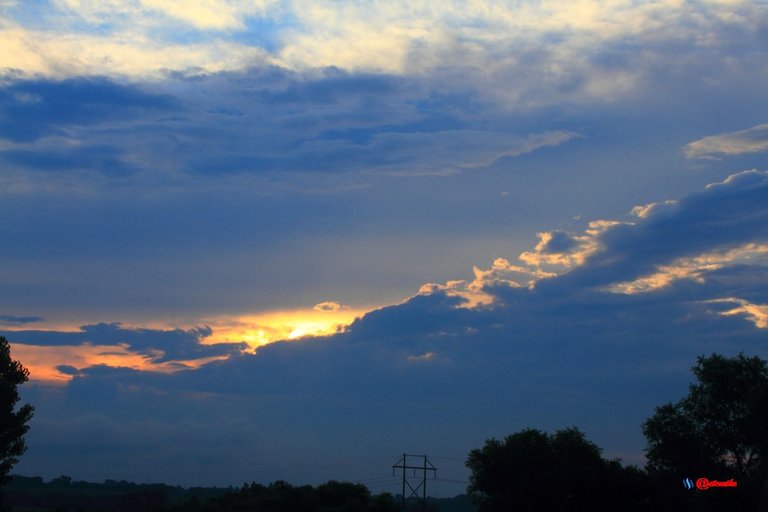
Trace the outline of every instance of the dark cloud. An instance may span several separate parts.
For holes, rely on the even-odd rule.
[[[178,108],[177,102],[169,96],[147,92],[136,86],[122,85],[105,78],[74,78],[59,81],[46,79],[29,79],[13,80],[0,87],[0,115],[4,121],[0,126],[0,136],[14,142],[29,143],[48,135],[68,135],[67,127],[92,125],[105,122],[130,119],[149,112],[159,113]]]
[[[124,345],[130,351],[147,356],[153,363],[159,363],[185,361],[217,356],[236,354],[248,346],[243,343],[202,344],[203,339],[211,335],[212,331],[209,327],[199,327],[186,330],[179,329],[169,330],[124,327],[118,323],[101,323],[99,324],[82,326],[79,331],[70,332],[50,331],[16,331],[1,333],[12,342],[30,345],[45,346],[79,346],[87,343],[93,345],[117,346]]]
[[[36,316],[26,316],[4,315],[0,315],[0,325],[14,326],[19,325],[23,325],[29,323],[42,322],[44,318]]]
[[[8,120],[0,136],[25,146],[4,151],[4,161],[23,170],[47,170],[90,169],[119,178],[141,167],[146,173],[135,178],[137,184],[165,182],[168,172],[185,182],[203,177],[219,180],[241,174],[258,176],[291,173],[368,173],[444,175],[466,169],[487,167],[503,157],[515,156],[566,142],[576,134],[550,122],[533,130],[522,123],[489,126],[487,121],[478,122],[481,112],[492,108],[478,98],[478,92],[449,93],[451,108],[445,109],[444,92],[424,80],[384,74],[351,73],[332,68],[303,74],[275,68],[258,68],[238,73],[221,73],[190,78],[168,75],[169,81],[155,85],[153,91],[100,78],[62,80],[8,79],[0,92],[0,114]],[[58,135],[61,140],[40,140],[45,135]]]
[[[551,236],[541,248],[541,252],[547,254],[568,252],[577,247],[578,243],[569,233],[561,231],[551,231]]]
[[[79,370],[76,368],[70,365],[59,365],[55,368],[61,373],[67,375],[74,376],[78,374]]]
[[[0,152],[0,162],[10,166],[37,171],[47,172],[80,170],[93,171],[114,177],[127,176],[138,170],[136,166],[128,163],[123,159],[123,153],[120,148],[109,145],[96,145],[83,147],[52,149],[47,151],[14,149]]]
[[[266,67],[239,72],[180,77],[141,86],[103,79],[52,81],[16,78],[5,81],[3,96],[16,144],[5,144],[1,153],[3,200],[0,204],[0,232],[4,241],[1,310],[27,308],[64,315],[61,298],[72,308],[103,318],[121,319],[127,310],[156,317],[172,311],[205,315],[270,308],[306,307],[327,296],[362,305],[398,298],[420,280],[440,280],[486,256],[481,242],[455,244],[461,234],[494,240],[504,250],[514,243],[499,228],[515,222],[516,229],[537,230],[521,220],[521,211],[543,223],[527,206],[534,196],[502,202],[498,190],[520,190],[516,176],[500,163],[569,146],[575,132],[570,124],[540,113],[515,119],[486,102],[478,89],[433,82],[424,78],[327,70],[301,73]],[[435,264],[432,254],[438,242],[452,257]],[[438,184],[429,176],[458,173]],[[470,176],[459,176],[468,168],[485,170]],[[413,178],[407,183],[389,177],[402,174]],[[308,268],[324,268],[322,274],[297,271]]]
[[[599,250],[571,273],[540,281],[535,288],[518,288],[497,279],[485,288],[498,299],[491,305],[471,308],[460,298],[440,289],[366,314],[342,333],[328,337],[277,343],[260,348],[256,354],[233,353],[228,359],[168,375],[99,366],[79,370],[64,391],[66,401],[51,405],[37,387],[30,394],[41,401],[37,411],[45,423],[54,409],[66,419],[63,431],[44,430],[30,441],[31,462],[40,459],[39,451],[75,427],[75,418],[98,413],[108,422],[144,425],[145,431],[132,441],[116,434],[112,448],[126,457],[126,467],[138,467],[143,459],[157,465],[160,433],[181,428],[179,421],[203,421],[212,428],[237,420],[259,432],[246,446],[261,453],[264,461],[322,458],[328,451],[358,457],[370,451],[399,453],[408,446],[459,460],[487,437],[501,436],[526,426],[549,429],[576,424],[612,456],[622,454],[629,462],[642,463],[640,425],[656,406],[683,395],[697,356],[714,352],[732,355],[742,351],[768,357],[764,330],[745,314],[723,315],[735,305],[711,300],[738,297],[760,304],[768,302],[764,260],[724,262],[719,268],[704,270],[703,279],[679,279],[652,291],[631,294],[610,292],[605,285],[627,280],[674,258],[751,243],[766,243],[768,235],[760,224],[768,207],[765,172],[741,173],[653,213],[631,225],[622,225],[598,234]],[[206,330],[160,332],[100,324],[73,336],[111,343],[127,342],[136,350],[161,349],[166,342],[172,352],[190,352]],[[229,451],[215,455],[205,449],[195,451],[208,469],[216,468],[222,478],[242,479],[240,466],[228,470]],[[81,472],[97,471],[99,458],[85,449],[71,460]],[[227,443],[192,429],[187,432],[190,445]],[[305,473],[288,471],[294,480],[323,479],[328,469]],[[283,443],[311,444],[315,450],[279,449],[271,442],[279,437]],[[670,237],[691,233],[691,250],[676,244]],[[62,440],[64,451],[77,453],[72,444]],[[35,343],[35,333],[25,333],[26,343]],[[736,212],[727,205],[749,205]],[[671,253],[653,248],[668,244]],[[29,462],[29,470],[43,467]],[[40,344],[55,336],[49,332]]]
[[[274,87],[275,81],[263,82],[261,88],[254,88],[253,93],[267,103],[318,103],[327,104],[347,101],[351,98],[357,101],[367,98],[393,94],[401,87],[396,77],[382,74],[350,73],[337,68],[327,68],[322,70],[315,76],[305,80],[297,74],[274,68],[269,75],[270,78],[282,78],[285,86],[278,89]]]
[[[752,243],[764,243],[768,238],[768,211],[765,207],[768,200],[768,173],[761,171],[746,171],[732,176],[723,182],[711,185],[704,190],[689,195],[671,205],[652,210],[646,218],[641,218],[632,224],[619,224],[608,229],[599,237],[600,250],[588,258],[585,264],[559,279],[540,283],[542,288],[553,288],[557,290],[604,286],[624,281],[630,281],[656,271],[658,266],[670,264],[679,258],[692,257],[715,251],[725,251]]]

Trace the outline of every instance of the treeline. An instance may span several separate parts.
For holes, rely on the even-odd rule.
[[[99,511],[122,512],[151,512],[169,504],[192,499],[205,500],[231,492],[235,488],[205,488],[201,487],[185,488],[160,483],[140,484],[124,481],[106,480],[102,483],[76,481],[68,476],[61,476],[46,482],[40,477],[30,477],[14,475],[3,488],[4,504],[15,512],[81,512]]]
[[[724,468],[686,473],[678,471],[668,472],[622,465],[619,460],[602,459],[600,447],[589,441],[577,428],[567,428],[551,434],[537,430],[526,429],[500,440],[488,440],[483,448],[471,451],[467,465],[472,471],[470,493],[480,512],[522,511],[529,512],[545,510],[607,512],[618,511],[653,512],[768,511],[768,481],[764,472],[742,475]],[[704,478],[710,483],[710,488],[698,488],[697,481]],[[734,486],[716,486],[730,483]]]
[[[553,434],[528,428],[500,439],[488,439],[483,447],[470,451],[466,464],[470,471],[469,497],[474,502],[429,500],[428,511],[461,512],[476,509],[480,512],[537,511],[641,511],[700,512],[726,510],[741,511],[768,511],[768,363],[760,358],[741,355],[731,358],[715,354],[699,358],[692,370],[697,382],[690,384],[688,395],[675,403],[662,404],[641,426],[647,441],[645,469],[622,465],[619,460],[603,459],[600,448],[575,427],[559,430]],[[141,512],[396,512],[400,504],[397,497],[387,494],[372,495],[365,485],[333,481],[317,486],[295,486],[281,480],[268,485],[253,483],[238,489],[183,489],[162,484],[136,484],[108,481],[103,484],[90,484],[61,477],[46,484],[40,479],[14,478],[5,490],[8,504],[16,505],[16,512],[122,511]]]
[[[385,493],[373,496],[364,485],[346,482],[329,481],[316,487],[308,485],[294,486],[284,481],[277,481],[267,485],[256,484],[244,485],[241,489],[204,501],[193,498],[181,504],[160,509],[163,512],[240,512],[253,511],[276,512],[395,512],[400,509],[392,494]]]
[[[295,486],[283,480],[264,485],[255,483],[245,484],[240,488],[193,487],[185,488],[160,483],[140,484],[124,481],[107,480],[103,483],[76,481],[65,475],[47,482],[40,477],[14,476],[4,489],[6,502],[14,512],[197,512],[392,512],[400,511],[401,497],[385,493],[374,495],[362,484],[332,481],[314,487],[309,485]],[[476,509],[467,494],[452,498],[428,498],[427,511],[432,512],[471,512]]]
[[[714,354],[708,357],[701,356],[692,370],[697,382],[690,384],[688,394],[676,403],[670,403],[657,407],[654,414],[643,423],[642,428],[648,443],[646,450],[647,465],[644,469],[622,466],[618,460],[603,460],[600,448],[588,440],[576,427],[560,430],[552,434],[533,429],[526,429],[500,440],[489,439],[482,448],[470,451],[467,464],[471,472],[469,493],[478,504],[478,512],[535,511],[691,511],[768,511],[768,364],[759,357],[746,357],[742,354],[732,358]]]

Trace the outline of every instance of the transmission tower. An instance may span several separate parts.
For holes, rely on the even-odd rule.
[[[415,500],[416,506],[411,510],[420,510],[426,512],[426,493],[427,471],[432,472],[436,478],[436,468],[429,460],[427,455],[411,455],[404,453],[402,457],[393,467],[393,477],[397,469],[402,469],[402,501],[401,508],[402,512],[406,512],[408,505]],[[417,507],[419,502],[421,502],[421,507]],[[419,491],[421,491],[421,497],[419,497]],[[418,466],[417,464],[414,460],[418,460]],[[412,471],[409,477],[409,470]]]

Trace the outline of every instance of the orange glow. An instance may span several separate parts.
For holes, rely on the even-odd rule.
[[[334,302],[323,302],[310,309],[276,311],[240,316],[224,316],[198,320],[184,325],[154,322],[150,324],[142,324],[140,328],[167,329],[186,329],[207,324],[213,331],[212,335],[199,341],[204,344],[247,342],[251,352],[255,352],[258,347],[281,340],[293,340],[308,336],[319,336],[332,334],[342,329],[369,310],[353,309]],[[160,350],[155,354],[144,355],[129,351],[129,344],[109,345],[95,345],[88,343],[75,346],[38,346],[12,342],[12,355],[30,371],[30,380],[46,384],[66,384],[74,376],[58,371],[57,366],[65,365],[80,369],[101,365],[167,373],[201,366],[209,362],[227,358],[225,356],[161,363],[155,363],[151,360],[163,354]],[[33,327],[38,330],[65,331],[77,331],[81,329],[69,323],[38,322]],[[122,327],[129,329],[137,327],[126,322]],[[16,330],[24,330],[30,326],[19,326]]]
[[[358,317],[362,316],[368,309],[360,310],[343,307],[328,306],[334,303],[323,303],[311,309],[275,311],[236,317],[218,317],[204,321],[215,332],[203,342],[209,344],[227,342],[247,342],[252,349],[280,340],[292,340],[308,336],[320,336],[332,334],[350,324]]]
[[[125,343],[116,346],[108,345],[94,345],[87,343],[77,346],[40,346],[12,343],[12,354],[13,358],[20,361],[30,372],[30,380],[47,384],[64,384],[70,380],[72,376],[59,371],[56,367],[62,365],[67,365],[80,369],[97,365],[101,365],[169,373],[184,368],[194,368],[221,357],[203,359],[172,364],[168,363],[153,363],[150,356],[138,354],[130,351]]]

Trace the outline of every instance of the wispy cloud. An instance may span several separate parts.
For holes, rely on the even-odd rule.
[[[764,329],[768,329],[768,304],[755,304],[743,299],[732,297],[715,299],[708,302],[718,304],[725,304],[736,305],[736,307],[719,312],[724,316],[742,315],[751,321],[757,328]]]
[[[19,326],[27,324],[32,323],[40,322],[44,320],[42,317],[32,316],[0,315],[0,325],[7,326]]]
[[[279,178],[283,182],[313,191],[311,180],[323,175],[444,176],[468,170],[488,168],[501,160],[556,147],[582,138],[578,132],[571,130],[518,131],[503,126],[485,130],[475,126],[473,106],[469,101],[457,102],[450,113],[442,112],[440,104],[431,104],[431,90],[418,83],[383,75],[356,75],[330,69],[307,77],[277,69],[259,70],[243,75],[214,75],[193,79],[183,76],[168,79],[163,87],[143,87],[102,78],[42,79],[11,79],[0,91],[0,111],[9,121],[0,128],[0,139],[7,140],[0,149],[0,161],[8,167],[6,190],[28,190],[37,181],[40,189],[77,184],[90,190],[112,184],[156,190],[163,187],[188,188],[200,179],[235,183],[244,176]],[[325,188],[350,191],[350,183]],[[245,88],[240,81],[246,77],[249,85]]]
[[[684,151],[687,158],[713,158],[743,154],[764,152],[768,151],[768,124],[761,124],[748,129],[735,132],[710,136],[691,142],[685,146]]]

